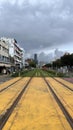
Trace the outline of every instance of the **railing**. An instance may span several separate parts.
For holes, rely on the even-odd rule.
[[[10,64],[10,61],[7,61],[0,59],[0,63]]]

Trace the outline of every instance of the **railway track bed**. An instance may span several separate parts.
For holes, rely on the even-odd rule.
[[[2,119],[1,121],[2,118],[10,108],[17,98],[22,91],[24,87],[25,87],[28,82],[30,78],[24,78],[20,80],[14,84],[12,85],[14,86],[12,86],[0,93],[0,130],[1,130],[1,129]]]
[[[45,81],[46,79],[49,84],[50,82],[50,87],[52,82],[50,78],[49,77],[49,81],[47,77],[45,80],[43,78],[39,78],[35,77],[37,78],[32,78],[31,82],[28,85],[28,89],[26,89],[26,90],[21,97],[21,98],[11,113],[2,129],[5,130],[72,130],[73,128],[73,127],[70,123],[62,109],[55,98],[55,97],[49,88],[47,83]],[[69,90],[64,90],[67,89],[60,86],[63,90],[65,94],[68,93],[66,94],[68,95],[64,95],[64,99],[65,101],[65,96],[68,96],[69,93],[71,93],[71,92],[67,93],[67,92]],[[70,115],[73,120],[73,115],[72,110],[71,112],[69,108],[68,111]],[[60,97],[60,100],[63,104],[62,104],[67,110],[67,105],[64,106],[64,104],[62,99]],[[54,90],[57,88],[53,89],[56,85],[54,82],[54,87],[51,88]],[[59,97],[59,94],[54,91],[57,96]],[[72,105],[72,100],[69,105],[68,103],[69,106]],[[60,92],[61,96],[63,95]],[[55,82],[57,82],[59,84],[56,80]],[[71,121],[72,124],[72,119]],[[53,78],[52,80],[54,80]],[[62,91],[61,89],[60,91]],[[23,84],[23,81],[22,82]]]

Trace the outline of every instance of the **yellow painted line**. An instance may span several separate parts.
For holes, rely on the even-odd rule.
[[[23,78],[23,79],[14,85],[12,85],[14,86],[10,88],[1,93],[0,94],[0,114],[3,114],[6,110],[7,109],[8,109],[18,95],[23,88],[26,84],[29,79],[30,78]]]
[[[68,86],[73,89],[73,84],[67,81],[60,78],[56,78],[57,80]]]
[[[4,130],[71,130],[70,126],[67,121],[65,117],[59,107],[52,95],[47,86],[45,82],[42,78],[34,78],[29,85],[28,88],[22,97],[16,108],[14,110],[7,122],[3,129]]]
[[[62,102],[72,117],[73,117],[73,92],[71,91],[70,91],[64,87],[62,86],[64,85],[62,85],[56,81],[52,78],[46,78],[49,83],[55,92],[58,96],[59,98]]]

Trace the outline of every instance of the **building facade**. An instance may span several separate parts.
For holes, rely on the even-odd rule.
[[[14,43],[14,58],[15,64],[17,68],[22,68],[23,66],[23,61],[24,55],[23,57],[23,52],[22,48],[20,48],[18,44],[15,42]]]
[[[38,63],[37,54],[34,54],[34,60],[37,65]]]
[[[24,65],[24,49],[20,47],[15,39],[8,38],[4,38],[4,37],[0,39],[0,47],[1,45],[0,49],[1,48],[0,52],[2,59],[2,63],[4,60],[4,64],[5,66],[5,61],[8,62],[9,62],[11,71],[16,71],[14,70],[21,69]],[[1,61],[0,63],[1,65]]]
[[[0,40],[0,73],[6,73],[7,69],[11,67],[9,56],[9,46],[8,45],[4,40]]]

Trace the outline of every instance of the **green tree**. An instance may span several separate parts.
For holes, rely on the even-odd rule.
[[[29,64],[30,67],[34,67],[35,69],[36,65],[35,61],[31,61]]]
[[[72,56],[68,53],[69,54],[65,54],[65,55],[61,57],[61,60],[62,66],[71,66],[72,58]]]

